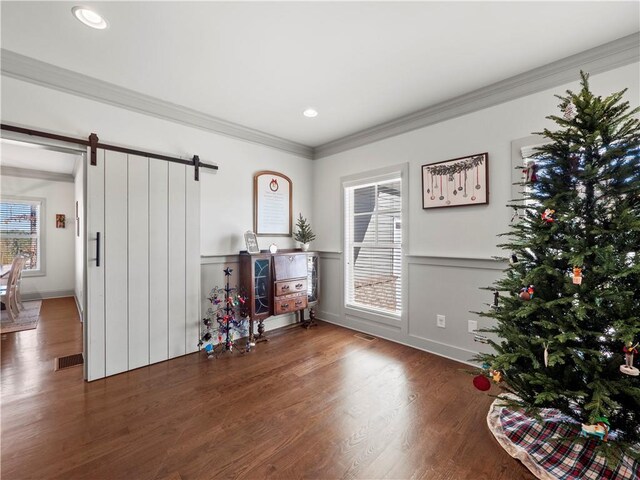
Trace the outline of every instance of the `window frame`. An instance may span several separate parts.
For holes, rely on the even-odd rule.
[[[351,175],[341,178],[341,242],[343,250],[342,261],[342,302],[343,316],[356,318],[379,324],[387,325],[399,329],[407,317],[407,298],[408,284],[406,259],[407,255],[409,228],[408,220],[409,208],[408,200],[409,196],[408,163],[404,163],[359,174]],[[369,184],[374,184],[399,178],[401,182],[401,204],[400,215],[402,239],[400,243],[401,254],[400,291],[400,313],[385,312],[377,309],[369,309],[365,306],[355,305],[348,303],[347,292],[347,285],[350,254],[347,247],[346,226],[347,215],[345,194],[348,188],[365,186]]]
[[[23,269],[22,274],[23,277],[33,277],[46,276],[46,198],[14,195],[6,195],[4,194],[0,196],[0,202],[10,202],[39,203],[39,223],[38,242],[39,250],[38,257],[39,269]]]
[[[512,172],[511,176],[512,182],[512,199],[514,204],[525,206],[524,197],[524,192],[521,185],[523,176],[522,167],[526,159],[522,155],[522,150],[525,149],[541,146],[549,142],[541,135],[532,135],[530,136],[514,140],[511,143],[511,164]]]

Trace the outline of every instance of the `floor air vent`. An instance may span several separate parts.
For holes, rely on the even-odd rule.
[[[83,356],[81,353],[77,354],[61,357],[55,359],[55,371],[60,370],[84,364]]]
[[[368,341],[373,341],[377,338],[363,333],[356,333],[354,336],[361,339]]]

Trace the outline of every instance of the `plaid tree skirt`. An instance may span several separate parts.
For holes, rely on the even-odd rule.
[[[543,421],[539,422],[518,411],[509,410],[501,404],[500,399],[496,399],[491,406],[487,419],[490,430],[501,445],[511,456],[518,459],[537,477],[544,480],[560,479],[565,480],[640,480],[640,464],[627,456],[623,457],[617,465],[606,465],[604,457],[594,455],[594,448],[600,440],[590,439],[584,443],[561,444],[548,441],[553,438],[578,435],[582,426],[553,409],[544,409],[541,413]]]

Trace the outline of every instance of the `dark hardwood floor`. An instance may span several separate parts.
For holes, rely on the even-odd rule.
[[[37,330],[2,335],[1,368],[1,471],[3,479],[128,479],[173,480],[233,478],[259,479],[264,478],[371,479],[375,478],[453,480],[463,479],[512,480],[535,478],[518,462],[507,455],[488,432],[485,417],[492,399],[474,389],[464,365],[384,340],[367,341],[354,336],[354,332],[322,322],[311,330],[296,328],[271,333],[271,342],[259,344],[252,353],[209,360],[204,354],[194,354],[90,383],[83,382],[81,366],[54,372],[54,357],[81,352],[82,336],[73,298],[44,301]]]

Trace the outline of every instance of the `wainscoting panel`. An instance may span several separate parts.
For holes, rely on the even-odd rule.
[[[359,331],[374,335],[462,362],[468,363],[477,352],[490,350],[486,345],[474,342],[474,335],[468,332],[468,320],[478,320],[478,328],[489,327],[489,321],[469,312],[486,310],[493,299],[491,292],[479,288],[491,285],[506,267],[506,263],[488,258],[466,258],[419,256],[407,256],[407,276],[404,286],[409,290],[404,308],[407,313],[401,325],[396,326],[385,322],[377,322],[365,314],[359,314],[351,309],[345,313],[344,300],[342,254],[337,252],[321,252],[323,274],[321,278],[322,298],[317,318]],[[446,325],[444,329],[436,327],[437,314],[446,315]]]
[[[317,309],[317,317],[333,323],[339,323],[343,316],[343,275],[342,254],[334,252],[320,252],[320,269],[321,273],[320,280],[320,299]]]
[[[484,345],[473,341],[474,335],[468,332],[468,320],[477,320],[479,328],[489,326],[489,321],[469,312],[486,310],[493,299],[492,292],[480,289],[491,284],[501,273],[494,269],[478,268],[474,265],[465,267],[459,266],[432,265],[414,262],[409,264],[408,275],[409,298],[408,335],[414,339],[437,343],[441,345],[472,352],[480,351]],[[436,315],[446,315],[446,328],[437,328]]]

